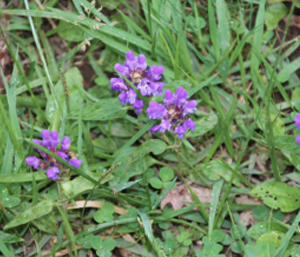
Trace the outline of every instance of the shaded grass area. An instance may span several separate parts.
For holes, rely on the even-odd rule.
[[[183,1],[175,0],[92,2],[84,1],[51,1],[45,2],[25,0],[19,3],[9,3],[1,8],[1,25],[1,74],[0,129],[2,137],[0,141],[0,252],[4,256],[94,256],[134,256],[296,256],[300,251],[297,227],[299,220],[299,147],[294,140],[299,133],[293,123],[299,108],[299,77],[298,37],[290,38],[289,34],[298,11],[298,3],[276,3],[263,1]],[[174,93],[179,86],[186,88],[189,98],[197,100],[197,111],[191,115],[196,124],[196,130],[188,132],[180,143],[172,133],[152,134],[148,129],[156,122],[148,119],[146,109],[150,99],[145,101],[143,112],[137,116],[130,105],[121,106],[115,92],[111,90],[110,78],[117,76],[113,65],[124,62],[128,50],[146,55],[148,65],[164,66],[163,80],[164,90],[169,89]],[[44,129],[57,130],[60,138],[71,137],[71,149],[82,161],[81,167],[77,169],[50,151],[32,142]],[[71,179],[59,183],[51,182],[41,170],[31,170],[24,162],[25,158],[35,154],[34,147],[42,150],[71,170]],[[151,99],[162,103],[162,95]]]

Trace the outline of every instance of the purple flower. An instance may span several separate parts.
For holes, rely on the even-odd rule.
[[[180,86],[173,95],[170,90],[165,90],[165,97],[164,101],[165,105],[155,102],[151,101],[147,110],[149,119],[158,119],[162,120],[160,125],[155,125],[149,130],[154,133],[159,132],[165,133],[166,130],[171,131],[175,134],[177,134],[179,139],[183,139],[184,135],[188,129],[194,130],[196,127],[196,123],[191,119],[186,117],[189,113],[193,113],[196,109],[197,103],[195,100],[187,101],[187,93],[185,89]]]
[[[149,106],[147,109],[148,115],[150,120],[151,119],[161,119],[167,116],[168,114],[168,112],[166,108],[163,104],[160,104],[156,102],[152,101],[150,101]]]
[[[300,136],[297,136],[295,139],[298,144],[300,145]]]
[[[47,177],[52,180],[55,180],[59,178],[58,173],[59,175],[60,171],[58,167],[52,167],[48,169],[47,170]]]
[[[52,132],[51,130],[51,138],[50,142],[51,148],[52,150],[56,150],[57,144],[60,142],[57,131],[53,130]]]
[[[127,100],[127,91],[123,91],[119,94],[118,98],[120,99],[120,103],[124,106]]]
[[[70,138],[68,137],[64,137],[61,144],[61,150],[64,151],[68,151],[70,146]]]
[[[64,137],[61,144],[61,148],[57,150],[57,146],[60,141],[58,135],[57,131],[53,130],[53,131],[44,130],[41,134],[42,138],[42,141],[33,138],[33,142],[49,149],[50,151],[71,164],[77,168],[81,166],[81,160],[74,158],[75,154],[69,151],[70,143],[70,137]],[[39,167],[43,169],[47,170],[47,175],[52,181],[59,178],[58,174],[59,174],[61,169],[64,170],[67,168],[57,160],[44,152],[37,149],[37,150],[41,155],[45,159],[42,161],[35,156],[27,157],[25,161],[27,165],[36,169]]]
[[[298,130],[300,130],[300,113],[299,113],[296,115],[295,124],[296,125]]]
[[[120,102],[123,106],[126,103],[132,105],[136,112],[139,113],[143,110],[140,109],[145,105],[137,97],[137,93],[133,90],[132,86],[136,86],[136,89],[140,91],[142,96],[157,96],[162,94],[163,90],[164,83],[160,82],[159,81],[164,70],[163,66],[159,66],[153,65],[146,71],[147,67],[146,58],[142,53],[137,57],[134,56],[133,52],[129,51],[126,54],[126,60],[124,65],[117,63],[114,67],[120,78],[112,78],[110,81],[112,85],[111,89],[114,91],[122,91],[119,95]],[[132,84],[126,82],[124,78],[131,82]]]
[[[124,80],[121,78],[112,78],[110,81],[112,85],[112,88],[110,88],[114,91],[119,91],[126,90],[128,89],[126,85],[125,84]]]
[[[189,118],[189,119],[186,120],[183,124],[184,127],[188,129],[188,128],[192,130],[192,131],[195,130],[196,126],[196,122],[195,122]]]
[[[69,159],[69,155],[64,152],[58,152],[57,155],[61,158],[65,160],[68,160]]]
[[[136,99],[135,103],[133,104],[133,108],[134,108],[137,114],[142,112],[142,109],[140,108],[144,107],[144,104],[142,100]]]
[[[43,130],[41,134],[43,140],[42,141],[42,145],[48,149],[50,150],[51,148],[51,141],[50,132],[47,130]]]
[[[25,160],[26,164],[29,166],[35,168],[33,169],[37,169],[40,166],[42,162],[36,157],[34,156],[30,156],[32,157],[27,157]]]
[[[160,80],[161,78],[161,73],[162,75],[164,71],[164,67],[162,66],[158,66],[154,65],[149,68],[149,69],[146,73],[146,75],[148,79],[153,81]]]
[[[168,120],[162,120],[161,124],[160,125],[160,132],[164,133],[167,129],[169,131],[171,129],[171,125],[172,126],[170,121]]]
[[[184,137],[184,133],[185,133],[187,129],[183,126],[177,126],[179,127],[175,127],[174,132],[174,134],[178,134],[178,138],[181,139]]]
[[[69,162],[71,165],[77,168],[79,168],[81,165],[82,160],[74,158],[72,158]]]

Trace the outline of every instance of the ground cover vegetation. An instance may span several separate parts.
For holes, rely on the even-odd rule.
[[[0,256],[179,256],[209,257],[216,256],[275,257],[295,257],[300,255],[300,235],[298,227],[300,216],[300,88],[300,42],[299,38],[300,2],[277,0],[208,0],[133,0],[92,1],[82,0],[14,1],[1,1],[0,19],[0,132]]]

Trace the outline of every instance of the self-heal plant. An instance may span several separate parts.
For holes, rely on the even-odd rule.
[[[147,65],[145,56],[141,54],[137,57],[134,56],[133,52],[129,51],[126,54],[126,59],[124,65],[117,63],[114,67],[119,74],[119,78],[112,78],[110,81],[112,85],[112,90],[117,92],[122,91],[119,95],[120,103],[123,105],[127,104],[131,104],[137,113],[141,113],[142,108],[144,105],[143,101],[139,99],[134,89],[127,83],[126,79],[132,83],[136,88],[136,89],[140,91],[142,96],[154,96],[161,95],[163,89],[164,83],[159,81],[164,70],[163,66],[159,66],[153,65],[146,71]]]
[[[180,138],[181,140],[188,129],[194,130],[196,128],[196,124],[191,118],[187,118],[187,114],[195,112],[194,111],[198,109],[196,108],[197,104],[195,100],[187,101],[187,92],[183,87],[179,87],[174,94],[169,90],[165,90],[165,95],[164,104],[160,104],[151,100],[147,109],[149,119],[160,119],[161,121],[160,125],[155,125],[149,130],[154,133],[159,132],[165,133],[166,130],[178,135],[179,140]]]
[[[58,135],[57,131],[53,130],[53,131],[44,130],[41,134],[42,137],[42,141],[35,139],[31,140],[35,143],[47,148],[47,149],[56,154],[61,158],[67,161],[72,165],[77,168],[79,168],[81,164],[81,160],[74,157],[75,154],[69,151],[70,143],[70,137],[64,137],[61,143],[61,148],[57,150],[57,146],[60,141]],[[37,150],[43,158],[44,162],[35,156],[27,157],[25,161],[27,165],[35,169],[40,168],[46,170],[47,176],[49,179],[54,180],[58,179],[61,171],[67,168],[58,161],[44,152],[37,148]]]

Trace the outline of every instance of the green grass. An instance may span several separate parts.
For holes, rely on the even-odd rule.
[[[223,256],[234,253],[240,256],[298,256],[299,233],[296,229],[299,221],[299,203],[288,193],[299,191],[285,184],[300,185],[298,173],[300,169],[299,148],[294,138],[299,134],[294,124],[295,116],[300,109],[298,37],[291,38],[289,27],[298,3],[290,4],[287,23],[281,22],[274,31],[267,31],[266,19],[277,20],[270,12],[271,1],[221,0],[198,1],[160,0],[139,0],[137,5],[125,0],[92,2],[86,1],[42,1],[43,10],[33,1],[26,0],[14,6],[10,3],[0,11],[1,19],[6,26],[0,28],[3,43],[8,47],[3,52],[10,60],[0,67],[2,77],[9,75],[9,80],[3,80],[3,93],[0,97],[0,208],[0,256],[23,256],[24,243],[31,242],[26,256],[50,256],[67,249],[69,256],[87,256],[90,252],[94,256],[117,256],[117,249],[124,249],[138,256]],[[146,109],[150,100],[146,100],[142,113],[137,116],[129,105],[122,106],[109,81],[116,73],[113,66],[117,63],[123,64],[127,50],[146,55],[148,65],[164,65],[164,90],[169,89],[174,93],[179,86],[186,88],[189,98],[197,101],[197,111],[189,116],[196,122],[197,129],[187,133],[181,144],[169,131],[165,135],[149,133],[149,129],[156,121],[148,120]],[[32,142],[44,129],[57,130],[60,138],[71,137],[71,149],[82,161],[81,168],[76,168],[50,151]],[[49,180],[42,170],[33,170],[25,164],[24,159],[37,153],[34,147],[42,150],[67,167],[71,173],[71,180],[61,182],[60,191],[56,183]],[[254,192],[267,181],[277,181],[271,195],[262,195],[259,204],[271,209],[271,215],[263,221],[253,212],[255,222],[265,222],[271,225],[257,237],[256,225],[244,223],[241,216],[257,207],[250,202],[236,202],[242,194],[255,199]],[[121,214],[101,208],[103,222],[98,223],[93,217],[98,207],[66,210],[66,205],[80,200],[106,202],[127,211]],[[175,175],[164,187],[153,187],[149,180],[154,177],[159,178],[159,169],[169,167]],[[183,196],[183,207],[175,210],[169,204],[161,210],[161,201],[182,184],[187,187],[169,199],[178,203]],[[209,203],[202,199],[201,187],[212,191]],[[293,217],[284,224],[283,217],[290,212]],[[109,235],[113,236],[113,242],[98,239]],[[129,234],[136,242],[128,242],[123,234]],[[271,202],[276,198],[279,208],[275,210]],[[163,97],[159,96],[151,99],[162,103]],[[197,240],[203,243],[202,251],[197,245]],[[279,237],[275,239],[269,236],[270,231]],[[268,251],[264,252],[263,245],[268,245]]]

